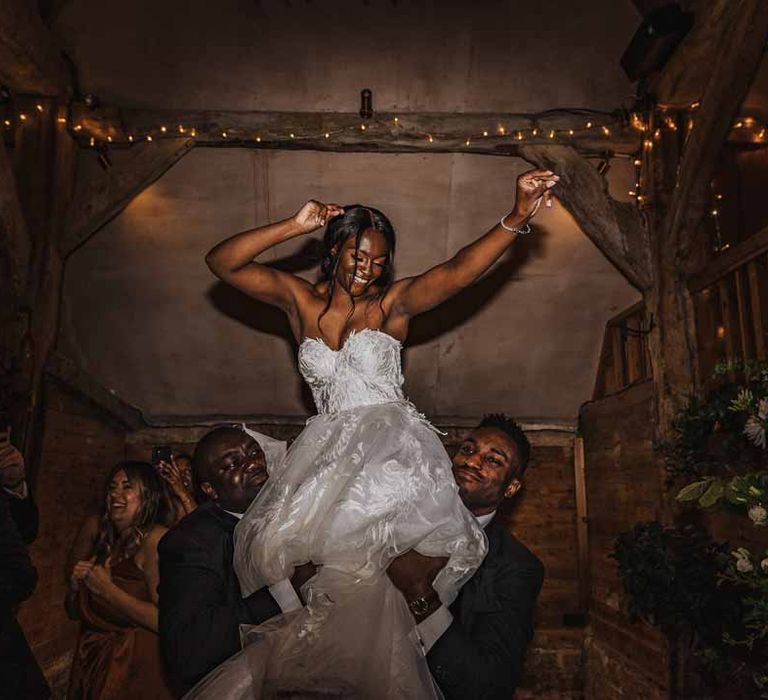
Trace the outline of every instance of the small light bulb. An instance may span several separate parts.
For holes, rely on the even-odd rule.
[[[178,125],[178,129],[179,133],[185,133],[185,128],[182,126],[184,125]]]
[[[167,131],[167,130],[166,126],[161,126],[160,130],[161,130],[162,133],[166,133]]]
[[[690,108],[691,109],[696,109],[700,106],[700,102],[698,101],[691,103]]]
[[[40,103],[36,104],[36,108],[38,111],[39,112],[43,113],[43,108],[42,104],[38,104]]]
[[[743,126],[743,122],[741,121],[739,121],[734,124],[734,128],[742,128]]]
[[[76,131],[79,131],[83,129],[82,125],[79,124],[74,127],[75,132]]]
[[[327,140],[330,136],[330,134],[326,132],[324,135],[324,136]]]
[[[360,127],[362,131],[365,131],[366,130],[366,126],[365,124],[361,124],[361,127]]]
[[[586,123],[586,129],[591,129],[593,125],[591,121],[590,121]]]
[[[636,196],[637,192],[633,190],[629,190],[631,191],[628,191],[628,195],[632,196]]]
[[[432,143],[434,139],[433,139],[432,135],[428,135],[428,140],[431,144]]]
[[[58,124],[59,123],[65,124],[67,121],[66,117],[58,117],[57,120]]]
[[[226,131],[222,131],[221,134],[221,135],[223,138],[227,138],[228,135]]]
[[[517,140],[521,141],[522,139],[523,141],[524,136],[522,131],[518,131],[516,135]]]
[[[532,132],[532,136],[534,136],[534,137],[538,135],[538,130],[537,128],[533,128],[531,134]]]
[[[466,146],[470,146],[470,139],[467,139],[465,143]]]
[[[192,128],[190,131],[190,135],[193,137],[195,137],[197,133],[195,128]]]
[[[723,195],[721,194],[716,194],[716,198],[717,200],[721,200],[723,199]]]
[[[644,199],[645,198],[641,195],[637,195],[637,200],[638,202],[642,202]]]
[[[554,139],[556,135],[556,134],[555,130],[551,130],[548,135],[548,136],[550,139]]]
[[[397,124],[399,123],[399,119],[398,117],[394,117],[394,123]]]
[[[648,150],[652,149],[653,145],[652,141],[648,139],[646,139],[643,143],[644,148]]]
[[[10,127],[11,125],[11,121],[7,119],[4,120],[4,124],[6,127]]]
[[[486,137],[488,136],[488,131],[486,130],[483,131],[483,136]]]
[[[259,136],[256,137],[256,142],[260,143],[261,141],[261,137]]]
[[[503,136],[506,132],[505,131],[505,127],[503,126],[499,126],[498,129],[499,134]]]
[[[91,147],[95,146],[95,138],[93,137],[91,137],[89,141],[89,143]]]
[[[751,127],[754,125],[755,120],[750,117],[748,117],[743,120],[746,127]]]
[[[640,166],[642,165],[642,161],[638,159],[635,159],[633,162],[634,165],[636,166]]]
[[[107,137],[107,141],[111,143],[112,142],[112,138],[113,137],[109,136]]]
[[[146,138],[146,139],[148,142],[152,142],[153,140],[152,136],[148,134]]]
[[[603,126],[602,129],[603,132],[605,136],[610,136],[611,133],[609,128],[607,126]]]
[[[575,132],[574,131],[573,129],[569,129],[568,134],[570,135],[568,136],[573,136]]]
[[[27,117],[28,116],[24,113],[19,114],[20,121],[26,121]]]
[[[294,133],[290,133],[290,138],[292,139],[296,138],[295,137]]]
[[[718,214],[719,213],[717,209],[713,209],[711,212],[711,215],[716,217]]]
[[[128,135],[128,141],[133,143],[134,139],[133,135]]]

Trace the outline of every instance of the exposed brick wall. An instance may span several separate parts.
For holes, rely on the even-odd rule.
[[[579,613],[579,580],[576,531],[576,506],[573,449],[574,435],[560,430],[529,431],[533,448],[532,463],[526,474],[524,489],[516,498],[512,508],[502,514],[514,534],[542,559],[547,572],[536,613],[537,632],[529,650],[525,678],[518,697],[557,698],[582,698],[583,680],[583,630],[563,627],[564,615]],[[153,446],[163,444],[192,453],[196,442],[211,428],[203,426],[146,429],[129,435],[126,450],[129,458],[149,460]],[[249,424],[249,427],[274,437],[290,441],[302,430],[302,424]],[[466,428],[440,425],[444,432],[443,441],[449,453],[457,448]]]
[[[88,401],[53,380],[48,380],[45,394],[45,420],[41,458],[33,488],[40,512],[40,534],[30,550],[39,574],[39,583],[32,597],[24,603],[19,614],[19,619],[37,658],[58,693],[68,674],[68,659],[75,645],[78,624],[67,617],[63,605],[66,588],[64,572],[67,555],[72,541],[84,516],[93,510],[107,472],[118,461],[124,458],[125,429]]]
[[[590,597],[591,634],[585,648],[586,698],[597,700],[636,698],[650,699],[667,697],[669,663],[666,640],[657,629],[641,623],[631,623],[621,608],[622,590],[615,562],[609,556],[617,535],[640,521],[660,519],[663,471],[653,454],[653,391],[651,382],[645,382],[612,396],[587,404],[582,411],[580,427],[584,440],[589,531]]]

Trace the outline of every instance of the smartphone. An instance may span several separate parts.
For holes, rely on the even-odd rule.
[[[152,453],[152,464],[157,465],[161,462],[171,463],[172,450],[171,446],[167,445],[153,446]]]

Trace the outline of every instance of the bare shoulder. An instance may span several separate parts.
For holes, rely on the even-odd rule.
[[[161,525],[155,525],[147,534],[142,541],[141,548],[145,553],[153,552],[157,551],[157,547],[160,540],[169,529]]]

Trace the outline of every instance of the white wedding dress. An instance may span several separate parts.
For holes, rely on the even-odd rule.
[[[368,329],[352,334],[337,352],[318,339],[306,339],[299,348],[299,369],[312,390],[319,414],[310,419],[235,530],[235,568],[245,597],[265,585],[280,586],[292,575],[294,566],[311,561],[320,566],[316,575],[303,587],[308,606],[248,629],[244,634],[244,650],[208,675],[189,694],[195,698],[362,698],[374,700],[438,698],[406,601],[385,575],[391,559],[412,548],[425,555],[449,557],[433,584],[444,604],[451,604],[458,590],[480,564],[488,548],[484,532],[459,499],[450,460],[433,428],[402,395],[401,343],[384,332]]]

